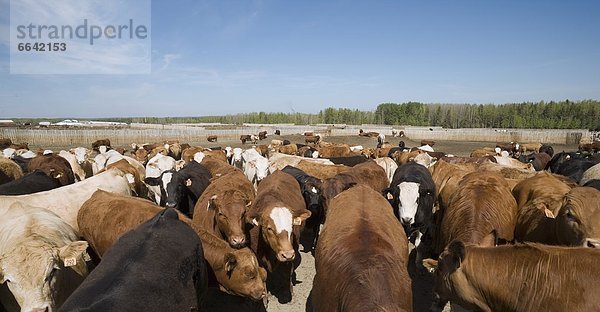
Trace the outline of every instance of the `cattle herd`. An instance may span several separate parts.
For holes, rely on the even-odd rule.
[[[29,151],[27,143],[15,144],[8,138],[0,139],[0,278],[0,311],[208,311],[216,309],[205,304],[215,289],[233,298],[224,311],[265,311],[269,296],[281,304],[291,303],[303,252],[315,256],[315,272],[306,311],[413,311],[413,279],[433,278],[430,311],[441,311],[449,302],[475,311],[600,311],[600,231],[600,155],[597,141],[582,143],[578,151],[555,153],[550,144],[503,142],[471,151],[470,157],[460,157],[433,150],[434,140],[422,140],[420,146],[391,145],[381,133],[360,131],[358,135],[378,140],[370,147],[328,143],[326,134],[306,133],[300,143],[275,138],[266,145],[267,131],[240,137],[241,143],[254,143],[250,148],[206,148],[173,141],[130,145],[132,149],[113,148],[109,139],[98,140],[88,147],[76,147],[56,153],[50,150]],[[392,137],[404,137],[404,133],[393,130]],[[211,135],[206,140],[217,143],[217,136]],[[419,273],[410,276],[409,267]]]

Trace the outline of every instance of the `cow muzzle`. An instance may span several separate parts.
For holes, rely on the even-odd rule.
[[[230,239],[230,245],[233,247],[238,249],[244,247],[246,243],[245,241],[245,237],[243,236],[232,236]]]
[[[177,203],[175,202],[166,202],[165,207],[168,208],[175,208],[177,207]]]
[[[279,252],[277,256],[278,260],[282,262],[285,262],[294,260],[295,256],[295,252],[292,248],[292,250],[287,250]]]

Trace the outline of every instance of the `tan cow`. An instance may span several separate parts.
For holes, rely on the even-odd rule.
[[[5,283],[20,307],[21,311],[55,311],[83,280],[88,273],[84,258],[85,251],[88,245],[86,241],[80,241],[77,232],[58,216],[49,210],[16,203],[11,206],[7,205],[0,205],[0,268],[0,284]],[[0,304],[10,304],[9,297],[0,297]],[[19,307],[4,306],[10,310]]]
[[[331,201],[327,219],[317,245],[315,264],[316,272],[311,293],[313,310],[319,311],[412,311],[412,302],[411,281],[407,272],[408,256],[408,242],[404,230],[393,214],[393,209],[383,196],[366,185],[359,185],[343,192]]]
[[[431,272],[435,272],[435,281],[434,292],[437,299],[431,311],[441,311],[448,300],[470,310],[481,311],[512,311],[519,312],[542,311],[600,311],[600,297],[592,295],[600,292],[600,268],[597,264],[600,260],[600,250],[585,248],[570,248],[532,244],[509,246],[487,247],[465,246],[464,242],[454,241],[446,249],[437,260],[425,259],[424,264]]]
[[[352,168],[344,165],[330,165],[301,160],[295,167],[302,170],[308,174],[322,180],[333,177],[339,173],[347,171]]]
[[[236,171],[212,179],[210,184],[205,190],[197,202],[194,208],[193,223],[197,226],[226,241],[234,248],[240,248],[246,245],[245,220],[247,207],[251,204],[255,197],[253,184],[248,180],[242,172],[236,169]]]
[[[450,198],[447,208],[442,211],[441,221],[438,227],[436,247],[436,252],[441,252],[446,245],[456,239],[483,246],[494,246],[496,237],[509,241],[513,240],[517,211],[516,202],[505,179],[496,173],[483,171],[469,173],[459,182],[456,192]]]
[[[517,202],[518,211],[514,237],[517,242],[538,242],[546,244],[556,244],[555,223],[554,219],[557,215],[562,205],[564,197],[572,188],[556,176],[543,170],[535,176],[521,181],[513,188],[512,192]]]
[[[590,187],[575,187],[566,195],[562,206],[556,217],[556,233],[559,245],[580,246],[596,248],[600,248],[600,191]]]

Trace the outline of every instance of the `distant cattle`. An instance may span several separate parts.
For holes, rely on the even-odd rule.
[[[241,143],[244,144],[249,141],[251,141],[251,136],[249,135],[241,135],[240,138]]]
[[[208,136],[207,137],[207,141],[210,142],[217,142],[218,137],[215,135],[210,135]]]
[[[552,146],[545,144],[544,144],[540,147],[539,152],[542,153],[542,152],[548,154],[551,158],[554,155],[554,151]]]
[[[383,146],[385,142],[385,135],[382,133],[380,133],[377,137],[378,144],[377,145],[378,148]]]
[[[520,162],[527,163],[531,163],[536,171],[540,171],[543,170],[551,159],[551,158],[548,154],[544,153],[539,153],[535,152],[528,155],[522,154],[518,158]]]
[[[274,135],[281,135],[281,134],[280,130],[275,130]]]
[[[521,143],[519,148],[519,152],[521,153],[532,152],[539,152],[539,151],[542,146],[542,144],[540,143]]]
[[[259,140],[263,140],[267,138],[267,131],[262,131],[258,133],[258,136]]]
[[[496,146],[496,152],[499,153],[501,152],[499,151],[506,151],[511,155],[513,155],[519,152],[520,150],[520,144],[515,142],[512,142],[508,143],[497,143]]]
[[[299,184],[304,200],[306,208],[311,212],[311,216],[306,221],[306,225],[299,238],[299,242],[304,246],[304,252],[309,251],[314,252],[314,249],[318,240],[320,225],[324,222],[324,211],[321,194],[321,180],[315,177],[310,175],[299,169],[291,166],[286,166],[282,171],[294,177]]]
[[[423,262],[435,276],[434,292],[437,299],[432,307],[431,311],[441,311],[448,300],[470,310],[483,311],[595,311],[600,309],[600,299],[596,296],[584,296],[583,293],[600,293],[600,283],[589,279],[600,274],[600,268],[596,265],[600,260],[600,251],[593,249],[557,247],[538,244],[531,244],[488,248],[466,245],[460,241],[453,241],[437,260],[427,259]],[[516,290],[506,285],[518,285]],[[564,300],[573,297],[579,298],[576,300]]]
[[[233,248],[240,248],[246,245],[247,240],[245,231],[246,211],[254,199],[255,194],[253,186],[240,171],[237,170],[213,179],[197,202],[196,206],[194,210],[193,223],[197,226],[228,242]]]
[[[411,280],[407,272],[408,252],[408,242],[403,230],[395,220],[390,206],[380,194],[364,184],[342,192],[331,202],[327,220],[317,246],[315,261],[316,272],[310,297],[313,311],[412,311],[412,301]]]
[[[319,157],[323,158],[342,157],[348,156],[352,154],[351,153],[350,148],[348,144],[341,144],[337,145],[321,146],[318,149],[319,153]]]
[[[159,212],[156,216],[120,237],[104,255],[100,263],[61,307],[61,311],[77,311],[84,307],[91,307],[100,311],[110,311],[116,307],[120,310],[167,311],[183,311],[198,310],[207,286],[207,274],[202,245],[199,237],[188,225],[180,220],[175,209],[168,209]]]
[[[435,141],[431,140],[422,139],[420,142],[420,146],[424,146],[426,145],[433,146],[435,145]]]
[[[0,205],[0,212],[0,269],[0,281],[5,289],[0,294],[0,311],[3,305],[9,311],[55,311],[83,280],[88,273],[84,255],[88,244],[84,241],[80,241],[78,233],[62,219],[55,214],[45,209],[17,203],[13,205]],[[10,306],[16,300],[17,306]]]
[[[359,136],[372,137],[378,137],[379,135],[379,133],[377,132],[364,132],[363,129],[360,129],[359,132]]]
[[[307,144],[311,143],[315,144],[319,143],[320,139],[320,136],[306,136],[305,139],[305,143]]]
[[[299,185],[293,177],[280,171],[276,171],[270,175],[259,185],[257,195],[248,212],[247,219],[256,226],[251,229],[251,245],[261,264],[267,271],[267,287],[280,303],[286,303],[292,300],[292,279],[294,268],[294,260],[298,251],[297,240],[304,222],[312,214],[306,209]]]
[[[282,145],[278,147],[276,151],[283,154],[292,155],[296,155],[298,151],[298,149],[296,145],[294,144],[289,144],[287,145]]]

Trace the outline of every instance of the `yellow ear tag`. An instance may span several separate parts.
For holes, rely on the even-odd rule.
[[[545,208],[544,212],[547,218],[553,218],[554,220],[555,216],[552,211],[551,211],[547,208]]]
[[[91,261],[91,258],[87,252],[84,252],[83,255],[83,260],[86,262]]]
[[[391,193],[387,193],[387,195],[386,195],[388,200],[393,200],[394,198],[392,194]]]
[[[192,180],[191,179],[187,179],[185,182],[185,185],[189,187],[190,186],[192,185]]]
[[[302,219],[298,217],[297,217],[293,219],[293,225],[294,225],[298,226],[302,224]]]
[[[75,266],[76,264],[76,258],[74,257],[69,257],[71,258],[66,258],[64,261],[64,266],[67,267]]]

